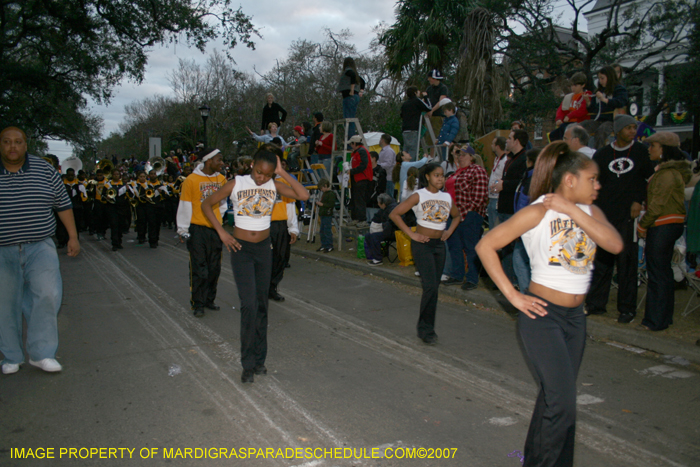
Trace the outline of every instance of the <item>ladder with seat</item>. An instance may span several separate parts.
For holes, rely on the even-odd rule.
[[[331,176],[334,171],[334,164],[337,157],[341,158],[342,162],[346,162],[349,152],[347,148],[349,143],[349,127],[351,123],[355,123],[356,133],[362,138],[362,142],[365,147],[369,151],[367,142],[358,118],[346,118],[333,121],[333,147],[331,163]],[[338,251],[342,250],[343,236],[343,232],[345,220],[345,189],[350,187],[351,180],[348,175],[347,187],[344,184],[345,173],[342,170],[338,172],[338,180],[331,180],[332,188],[336,190],[336,194],[340,199],[340,211],[337,224],[338,232]],[[343,142],[342,146],[338,147],[338,128],[342,128]]]

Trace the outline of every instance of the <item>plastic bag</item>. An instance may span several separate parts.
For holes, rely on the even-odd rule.
[[[365,237],[362,235],[358,235],[357,240],[357,258],[360,259],[366,259],[365,248]]]
[[[414,264],[412,255],[411,246],[411,239],[401,230],[395,231],[396,243],[396,247],[399,261],[401,266],[408,266]]]

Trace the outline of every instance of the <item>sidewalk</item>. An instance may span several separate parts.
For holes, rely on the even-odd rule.
[[[676,290],[674,323],[669,329],[658,332],[645,331],[639,324],[644,312],[644,303],[638,310],[637,318],[631,323],[626,325],[617,323],[616,290],[612,290],[607,314],[588,317],[588,333],[591,338],[604,340],[636,348],[654,352],[663,355],[679,356],[696,363],[700,364],[700,346],[695,345],[700,337],[700,309],[683,318],[682,313],[691,294],[691,290]],[[335,250],[329,253],[317,252],[320,242],[317,235],[316,243],[306,243],[306,234],[302,234],[296,244],[292,245],[292,254],[327,262],[338,266],[363,272],[411,286],[420,287],[420,279],[415,276],[414,266],[402,267],[397,260],[392,264],[385,258],[382,266],[369,266],[365,259],[357,259],[356,242],[344,242],[342,251]],[[441,286],[439,295],[453,297],[464,301],[467,306],[473,307],[495,313],[502,313],[515,320],[517,311],[498,290],[487,290],[482,279],[478,288],[468,292],[464,291],[458,286]],[[646,288],[643,284],[639,289],[638,300],[643,296]]]

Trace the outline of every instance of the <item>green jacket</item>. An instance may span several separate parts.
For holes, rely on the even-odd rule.
[[[638,230],[644,231],[650,227],[674,223],[684,223],[686,213],[685,204],[685,186],[690,180],[692,175],[689,161],[668,161],[659,165],[656,172],[649,181],[647,191],[647,205],[646,212],[638,224]]]

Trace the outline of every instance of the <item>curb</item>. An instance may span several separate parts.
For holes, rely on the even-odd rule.
[[[595,340],[608,340],[664,355],[680,356],[692,362],[700,364],[700,346],[695,346],[670,338],[657,336],[650,331],[642,332],[598,322],[594,319],[587,319],[587,334]],[[346,260],[335,256],[317,252],[292,248],[291,253],[295,255],[323,261],[338,266],[370,274],[411,286],[421,288],[421,283],[417,277],[410,277],[382,267],[374,267],[355,261]],[[509,313],[506,307],[510,306],[499,292],[494,293],[481,289],[465,292],[454,285],[440,288],[440,294],[463,300],[467,306],[480,304],[486,307]],[[500,295],[501,301],[496,294]]]

